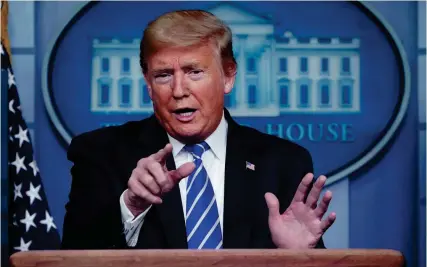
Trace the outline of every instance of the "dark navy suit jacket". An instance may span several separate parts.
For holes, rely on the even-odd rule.
[[[128,248],[124,237],[119,200],[120,196],[127,187],[127,183],[132,171],[140,159],[149,156],[165,146],[168,141],[167,134],[154,116],[143,120],[112,127],[104,128],[83,134],[73,139],[68,151],[68,157],[74,164],[71,170],[72,176],[72,185],[66,209],[63,232],[62,249],[97,249]],[[281,213],[288,207],[301,180],[306,173],[313,171],[312,159],[307,150],[292,142],[262,133],[254,129],[238,125],[225,109],[225,116],[228,123],[224,194],[223,248],[276,248],[271,239],[268,223],[268,210],[264,197],[265,192],[273,192],[279,199]],[[152,207],[146,216],[138,238],[137,249],[187,248],[186,232],[179,187],[175,186],[163,199],[163,203]],[[167,168],[172,169],[176,168],[172,155],[167,161]],[[255,164],[255,170],[246,169],[246,161]],[[318,247],[324,248],[323,240],[319,240]]]

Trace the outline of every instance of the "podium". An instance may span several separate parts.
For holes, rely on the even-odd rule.
[[[105,267],[134,267],[138,266],[145,267],[206,267],[210,266],[221,267],[309,267],[394,267],[404,266],[404,258],[400,252],[392,250],[347,249],[343,250],[325,249],[299,250],[291,250],[271,249],[267,250],[229,249],[221,250],[68,250],[20,252],[12,255],[10,259],[11,266],[16,267]]]

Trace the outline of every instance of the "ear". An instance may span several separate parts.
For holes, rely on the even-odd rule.
[[[227,94],[231,92],[233,88],[235,82],[237,71],[237,65],[233,62],[229,60],[225,60],[227,61],[223,62],[224,78],[224,93]]]
[[[225,75],[224,83],[225,81],[224,89],[224,93],[227,94],[231,92],[233,88],[235,81],[235,75],[229,76]]]

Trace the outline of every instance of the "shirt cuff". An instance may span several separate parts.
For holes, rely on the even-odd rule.
[[[136,217],[133,215],[126,205],[124,201],[124,195],[127,189],[121,194],[120,199],[120,203],[122,222],[124,226],[124,232],[126,239],[127,244],[133,248],[136,244],[138,240],[139,233],[143,223],[145,217],[147,213],[150,209],[151,205],[143,212]]]

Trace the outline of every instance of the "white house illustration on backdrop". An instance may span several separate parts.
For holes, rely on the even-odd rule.
[[[241,10],[229,4],[221,4],[210,11],[225,21],[233,31],[233,46],[238,68],[235,86],[230,94],[225,96],[225,104],[233,116],[278,116],[284,113],[352,113],[360,111],[360,86],[359,39],[325,38],[297,38],[287,31],[281,36],[275,36],[272,21]],[[91,111],[105,113],[152,113],[152,104],[139,65],[139,38],[128,41],[116,39],[105,41],[94,39],[93,44],[91,97]]]

